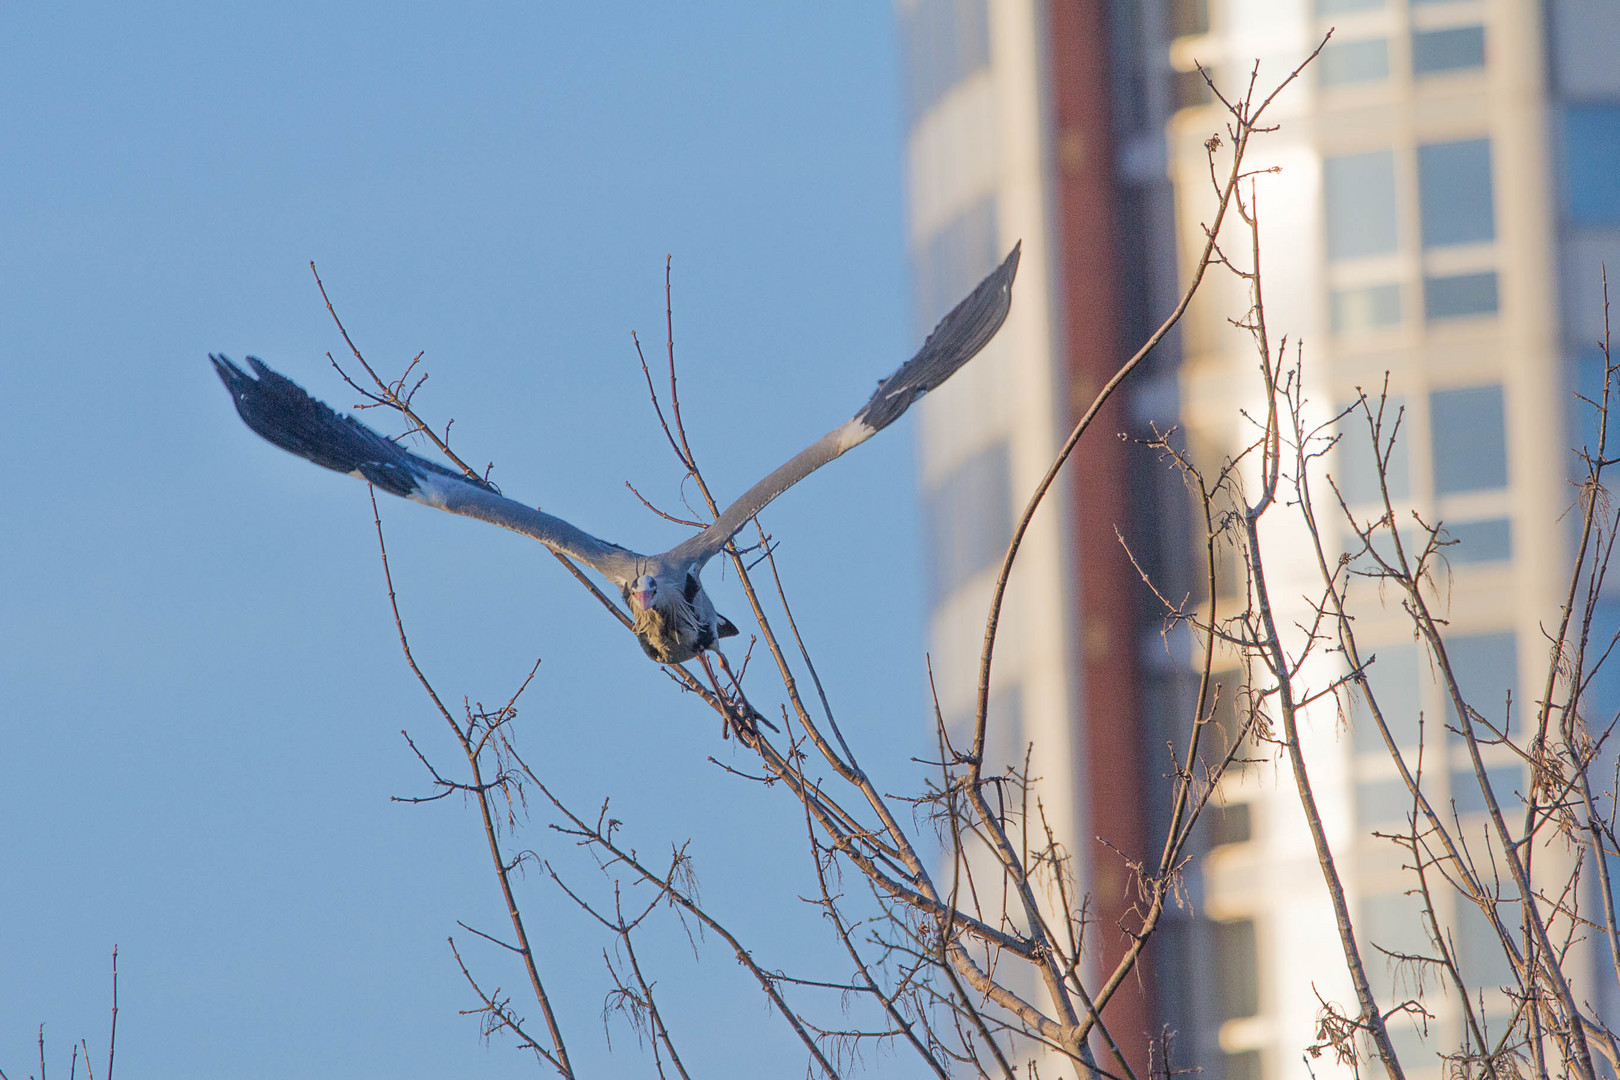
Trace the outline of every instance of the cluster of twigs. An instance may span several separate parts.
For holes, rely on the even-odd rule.
[[[1160,597],[1171,625],[1184,625],[1246,672],[1239,690],[1246,736],[1271,747],[1285,760],[1322,875],[1355,999],[1352,1007],[1321,998],[1315,1055],[1328,1051],[1351,1068],[1372,1056],[1393,1079],[1443,1062],[1456,1078],[1572,1076],[1590,1080],[1620,1067],[1620,1041],[1593,999],[1620,968],[1611,861],[1617,853],[1615,783],[1600,778],[1615,756],[1604,749],[1617,718],[1591,715],[1591,687],[1620,636],[1595,624],[1620,521],[1604,486],[1604,472],[1614,464],[1607,421],[1616,368],[1604,333],[1605,380],[1599,400],[1582,399],[1597,416],[1596,445],[1581,448],[1577,536],[1564,600],[1555,618],[1544,624],[1546,676],[1530,709],[1469,702],[1448,651],[1446,529],[1411,509],[1391,490],[1391,462],[1402,419],[1385,392],[1321,421],[1309,398],[1302,350],[1266,327],[1256,184],[1246,176],[1232,199],[1244,254],[1216,247],[1214,261],[1246,283],[1250,310],[1231,324],[1252,338],[1263,396],[1252,443],[1217,463],[1195,464],[1168,432],[1150,441],[1182,472],[1201,512],[1212,567],[1206,603]],[[1330,719],[1363,712],[1379,737],[1410,800],[1404,831],[1379,835],[1398,846],[1427,951],[1386,950],[1357,932],[1337,852],[1324,826],[1300,729],[1325,710]],[[1357,612],[1367,613],[1369,583],[1381,607],[1399,607],[1455,718],[1446,729],[1467,751],[1466,783],[1476,784],[1484,812],[1484,829],[1465,822],[1456,802],[1438,803],[1425,784],[1420,716],[1418,747],[1404,746],[1366,677],[1377,658],[1359,643]],[[1371,516],[1358,515],[1323,467],[1346,425],[1366,428],[1379,480],[1380,506]],[[1513,974],[1503,987],[1468,981],[1447,911],[1450,902],[1479,911]],[[1436,992],[1457,1002],[1461,1040],[1402,1062],[1389,1029],[1397,1015],[1427,1024]],[[1267,567],[1267,527],[1305,538],[1317,578],[1302,597]],[[1369,948],[1408,975],[1411,995],[1379,1002],[1368,975]],[[1213,571],[1216,545],[1231,545],[1242,557],[1235,605],[1223,611]],[[1503,786],[1488,765],[1505,753],[1523,764],[1529,783]]]
[[[465,773],[454,779],[410,742],[432,780],[432,800],[459,792],[479,804],[490,857],[509,911],[512,939],[466,928],[518,956],[546,1030],[528,1026],[510,997],[484,987],[456,954],[487,1032],[504,1031],[564,1077],[575,1073],[530,944],[511,874],[532,852],[511,858],[504,842],[536,794],[559,833],[593,852],[613,887],[613,904],[604,910],[545,864],[554,883],[593,917],[612,943],[604,953],[613,986],[603,1012],[625,1016],[651,1053],[658,1075],[686,1075],[676,1040],[666,1025],[634,942],[652,911],[664,906],[727,943],[804,1047],[814,1072],[837,1077],[870,1044],[907,1048],[940,1078],[962,1070],[1011,1078],[1023,1065],[1135,1080],[1141,1032],[1110,1032],[1104,1010],[1131,975],[1176,891],[1190,854],[1195,824],[1242,742],[1234,735],[1210,753],[1215,697],[1208,653],[1197,713],[1183,748],[1172,748],[1173,808],[1156,863],[1129,865],[1139,896],[1123,957],[1108,971],[1095,971],[1097,948],[1088,939],[1088,904],[1059,826],[1048,820],[1029,764],[997,771],[987,765],[989,678],[1002,598],[1024,535],[1061,469],[1110,395],[1182,316],[1209,267],[1220,263],[1217,237],[1247,178],[1243,159],[1267,109],[1298,69],[1267,97],[1249,92],[1228,104],[1227,131],[1207,144],[1216,200],[1203,254],[1176,309],[1106,385],[1075,427],[1023,512],[1000,570],[986,629],[973,730],[959,746],[936,709],[934,776],[918,796],[903,799],[880,792],[843,733],[796,624],[764,529],[751,549],[726,549],[784,696],[779,737],[760,731],[738,673],[665,669],[683,688],[698,694],[758,758],[759,774],[731,773],[786,792],[800,807],[831,946],[848,957],[850,978],[836,983],[795,978],[767,969],[698,901],[685,849],[652,866],[619,839],[605,803],[595,816],[574,811],[524,762],[511,736],[520,688],[501,708],[450,710],[417,664],[395,607],[402,649],[465,759]],[[667,301],[668,386],[662,399],[636,341],[658,423],[710,520],[720,513],[681,421],[671,318]],[[413,408],[415,361],[393,382],[379,376],[342,332],[369,382],[349,381],[368,405],[393,409],[468,475],[478,475]],[[837,1024],[815,1019],[793,996],[809,989],[830,989],[874,1008]],[[623,900],[625,883],[651,888],[652,899],[627,912]],[[628,618],[565,558],[558,556],[622,624]],[[1205,550],[1213,582],[1214,539]]]
[[[1430,1019],[1425,989],[1455,991],[1463,1035],[1457,1049],[1439,1052],[1458,1076],[1563,1075],[1598,1080],[1593,1053],[1620,1066],[1617,1037],[1572,984],[1568,968],[1588,935],[1607,939],[1610,964],[1620,969],[1609,857],[1617,853],[1614,795],[1593,779],[1608,734],[1589,730],[1582,702],[1615,641],[1594,638],[1594,622],[1620,520],[1606,499],[1609,387],[1616,368],[1606,365],[1596,448],[1584,451],[1580,533],[1564,605],[1548,639],[1547,679],[1526,725],[1469,706],[1446,651],[1444,528],[1413,513],[1414,533],[1399,529],[1387,472],[1401,420],[1379,398],[1317,423],[1307,397],[1302,349],[1268,330],[1260,257],[1259,170],[1246,170],[1243,159],[1267,109],[1300,68],[1267,96],[1222,97],[1228,130],[1206,143],[1215,210],[1183,298],[1158,331],[1118,371],[1076,425],[1021,514],[992,590],[971,732],[960,741],[936,710],[934,774],[911,799],[880,793],[844,735],[795,622],[763,527],[754,546],[726,550],[784,695],[781,732],[762,733],[739,672],[667,668],[672,679],[704,700],[758,759],[759,773],[728,772],[784,791],[799,804],[831,947],[849,958],[847,982],[800,979],[767,968],[700,901],[684,847],[651,864],[619,838],[606,801],[595,815],[576,813],[525,762],[510,737],[520,690],[494,711],[469,704],[455,716],[416,665],[401,621],[400,644],[467,761],[464,779],[451,779],[415,747],[439,798],[459,791],[480,805],[487,845],[511,920],[512,940],[465,927],[518,955],[546,1031],[530,1028],[508,995],[485,989],[456,954],[488,1033],[506,1032],[563,1076],[575,1075],[526,933],[511,874],[532,852],[509,858],[503,844],[536,793],[558,833],[594,853],[614,899],[605,909],[544,863],[549,878],[601,926],[611,987],[603,1013],[626,1018],[662,1075],[688,1075],[635,942],[660,907],[727,944],[804,1047],[813,1071],[837,1077],[871,1044],[909,1048],[935,1075],[1061,1072],[1135,1080],[1147,1033],[1109,1031],[1105,1009],[1136,968],[1196,852],[1195,824],[1231,769],[1269,744],[1287,765],[1338,929],[1353,1005],[1322,999],[1313,1052],[1354,1067],[1371,1056],[1396,1080],[1432,1061],[1402,1063],[1389,1029],[1396,1015]],[[1200,643],[1198,698],[1181,746],[1169,747],[1170,810],[1157,861],[1127,863],[1136,894],[1121,959],[1100,971],[1089,906],[1060,827],[1048,819],[1031,761],[998,770],[988,764],[990,675],[1002,601],[1023,539],[1044,498],[1105,400],[1176,323],[1211,268],[1234,274],[1251,295],[1247,314],[1231,322],[1253,339],[1263,400],[1251,445],[1214,466],[1196,464],[1170,432],[1149,440],[1185,476],[1203,531],[1204,600],[1160,598],[1171,626],[1187,625]],[[1358,936],[1337,853],[1321,816],[1300,728],[1322,709],[1345,710],[1354,698],[1370,715],[1412,800],[1405,831],[1388,837],[1403,850],[1431,951],[1394,953]],[[1447,694],[1487,812],[1485,844],[1470,847],[1456,808],[1434,805],[1424,788],[1422,754],[1401,746],[1365,677],[1375,659],[1357,643],[1355,590],[1368,578],[1397,597]],[[1487,1022],[1483,995],[1499,989],[1468,984],[1438,896],[1450,891],[1483,914],[1512,966],[1508,1017]],[[1346,420],[1366,425],[1382,482],[1382,514],[1359,519],[1320,467]],[[710,520],[719,513],[681,419],[666,266],[667,387],[661,396],[638,340],[635,345],[659,425]],[[1302,605],[1267,568],[1266,521],[1288,514],[1308,538],[1320,586]],[[395,409],[469,475],[477,475],[412,408],[417,382],[382,380],[349,343],[369,378],[364,403]],[[1415,993],[1397,1002],[1376,1000],[1368,947],[1414,974]],[[1507,747],[1531,773],[1525,792],[1496,791],[1481,748]],[[830,1024],[800,1001],[811,990],[833,990],[874,1008]],[[1223,547],[1242,555],[1237,595],[1217,579]],[[1320,513],[1324,491],[1350,542],[1341,553]],[[628,618],[567,559],[558,556],[622,624]],[[1234,656],[1245,676],[1229,689],[1214,674]],[[1168,1034],[1158,1035],[1153,1068],[1168,1076]],[[1237,702],[1238,725],[1220,726],[1221,695]],[[646,887],[652,897],[626,909],[625,885]]]
[[[113,946],[111,962],[111,1014],[106,1065],[104,1074],[105,1080],[112,1080],[116,1053],[118,1002],[117,946]],[[81,1062],[86,1070],[87,1080],[96,1080],[87,1039],[82,1038],[71,1045],[69,1080],[76,1080],[77,1070]],[[41,1024],[37,1030],[38,1074],[29,1073],[29,1080],[47,1080],[47,1055],[45,1025]],[[0,1080],[10,1080],[4,1070],[0,1068]]]

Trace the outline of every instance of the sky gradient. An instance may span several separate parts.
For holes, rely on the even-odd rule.
[[[109,952],[120,947],[119,1078],[536,1076],[506,1039],[484,1046],[445,940],[460,920],[498,932],[503,916],[473,807],[454,799],[416,808],[388,801],[428,790],[400,729],[442,761],[453,747],[403,663],[388,608],[364,486],[272,449],[241,426],[205,355],[259,356],[340,409],[354,403],[324,358],[343,349],[309,272],[313,260],[357,344],[388,372],[423,350],[430,378],[417,403],[511,494],[636,549],[662,550],[682,534],[641,507],[623,483],[676,507],[681,477],[649,409],[629,334],[662,349],[664,256],[674,255],[675,332],[686,420],[711,482],[725,499],[853,412],[918,343],[907,313],[898,50],[887,4],[808,10],[738,3],[675,11],[665,5],[274,5],[37,5],[7,10],[0,61],[0,425],[7,495],[0,541],[0,1070],[28,1076],[42,1021],[56,1072],[78,1037],[105,1053]],[[532,763],[582,810],[609,796],[635,846],[651,854],[690,839],[704,898],[766,966],[844,974],[812,953],[820,919],[794,897],[813,889],[799,815],[779,791],[761,791],[707,761],[745,763],[701,704],[684,695],[533,541],[397,500],[381,502],[396,583],[417,656],[447,699],[504,700],[538,657],[518,736]],[[928,743],[913,459],[908,421],[815,476],[767,511],[796,610],[851,740],[886,788],[905,787]],[[717,941],[696,947],[667,920],[646,945],[668,1016],[695,1075],[776,1075],[798,1071],[794,1040]],[[553,886],[531,873],[521,889],[581,1075],[651,1074],[630,1028],[603,1017],[603,937]],[[535,823],[523,841],[586,886],[599,886],[579,854]],[[493,984],[517,988],[518,967],[474,943],[464,953]],[[721,610],[743,625],[744,600],[717,563],[706,581]]]

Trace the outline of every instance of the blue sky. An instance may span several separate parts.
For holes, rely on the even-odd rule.
[[[418,400],[507,491],[629,546],[658,551],[680,533],[641,508],[622,482],[674,505],[680,476],[651,417],[629,339],[663,343],[663,257],[672,253],[684,413],[713,484],[731,495],[849,414],[914,347],[904,252],[899,56],[887,4],[803,8],[752,4],[668,5],[38,5],[9,8],[0,51],[0,422],[6,495],[0,545],[0,1070],[27,1076],[42,1021],[59,1071],[71,1039],[105,1045],[110,949],[120,946],[119,1077],[535,1075],[530,1062],[500,1039],[484,1047],[445,941],[457,919],[498,931],[502,912],[470,805],[389,803],[426,789],[400,729],[441,759],[452,749],[398,654],[363,486],[276,451],[242,428],[205,360],[208,351],[259,355],[340,408],[353,403],[323,357],[342,348],[309,274],[311,259],[367,357],[392,371],[421,349],[432,378]],[[706,759],[748,762],[532,541],[393,499],[383,506],[397,586],[419,658],[448,698],[504,699],[539,657],[519,739],[541,771],[582,808],[609,797],[638,849],[653,853],[690,838],[705,900],[768,966],[842,974],[813,955],[819,919],[794,898],[812,888],[798,814],[780,796],[728,776]],[[798,614],[850,735],[870,766],[903,786],[907,754],[926,754],[921,584],[909,423],[810,479],[768,512]],[[696,1074],[755,1075],[798,1071],[792,1041],[717,942],[690,947],[667,921],[646,944],[670,1021]],[[531,874],[522,890],[576,1060],[596,1076],[651,1072],[627,1027],[602,1023],[602,939],[555,889]],[[535,820],[524,840],[591,887],[589,868]],[[489,982],[516,988],[519,972],[488,947],[466,952]],[[746,608],[733,583],[710,571],[718,606],[740,622]]]

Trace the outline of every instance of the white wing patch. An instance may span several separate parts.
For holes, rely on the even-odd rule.
[[[835,437],[836,455],[839,455],[871,438],[878,430],[857,418],[852,418],[831,433]]]
[[[446,496],[452,485],[465,486],[465,482],[432,474],[414,474],[413,478],[415,482],[415,488],[407,497],[414,501],[443,510],[448,509]]]

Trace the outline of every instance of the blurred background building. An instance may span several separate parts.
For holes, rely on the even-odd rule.
[[[1276,105],[1281,129],[1257,145],[1255,164],[1282,166],[1260,191],[1270,328],[1304,344],[1308,395],[1322,418],[1385,386],[1404,418],[1389,476],[1397,509],[1447,523],[1453,659],[1470,700],[1518,703],[1546,665],[1540,623],[1558,610],[1567,570],[1573,446],[1589,439],[1590,418],[1572,395],[1602,388],[1600,263],[1620,266],[1620,4],[1589,0],[898,0],[908,99],[909,218],[918,329],[923,332],[1021,237],[1025,246],[1013,316],[986,356],[921,405],[919,456],[929,550],[929,640],[942,711],[958,728],[970,718],[987,598],[1015,519],[1076,418],[1104,381],[1173,307],[1213,207],[1204,141],[1225,123],[1196,66],[1239,94],[1257,60],[1260,86],[1273,86],[1333,30],[1319,59]],[[1116,526],[1166,595],[1201,594],[1187,495],[1178,476],[1135,440],[1175,427],[1197,460],[1213,463],[1248,441],[1239,410],[1258,396],[1251,339],[1226,322],[1248,306],[1235,282],[1216,280],[1100,419],[1032,531],[1013,579],[996,664],[991,707],[1006,761],[1033,740],[1049,809],[1065,821],[1095,908],[1105,964],[1124,944],[1114,926],[1130,902],[1121,855],[1146,856],[1162,841],[1166,740],[1184,738],[1196,689],[1186,642],[1161,639],[1162,618],[1114,535]],[[1191,898],[1153,952],[1156,971],[1109,1018],[1122,1043],[1168,1027],[1179,1032],[1180,1054],[1216,1080],[1302,1077],[1321,996],[1353,1001],[1319,871],[1286,770],[1263,764],[1227,778],[1225,811],[1211,820],[1191,880]],[[1329,711],[1305,735],[1317,791],[1363,937],[1395,951],[1422,947],[1398,849],[1370,834],[1400,820],[1403,798],[1381,742],[1351,715],[1345,731]],[[1373,686],[1411,745],[1447,709],[1400,611],[1367,590],[1357,614],[1364,647],[1378,654]],[[1437,1057],[1462,1041],[1454,1005],[1431,993],[1427,1041],[1411,1024],[1391,1028],[1414,1076],[1438,1075]],[[1438,722],[1423,735],[1434,798],[1453,799],[1464,818],[1481,810],[1478,788]],[[1507,980],[1484,919],[1452,909],[1449,928],[1472,982]],[[1358,429],[1351,429],[1329,469],[1353,507],[1379,498]],[[1315,569],[1282,561],[1270,569],[1277,594],[1300,595]],[[1389,967],[1373,949],[1368,968],[1383,1001],[1400,1000]],[[1523,783],[1507,752],[1492,764],[1500,791]]]

